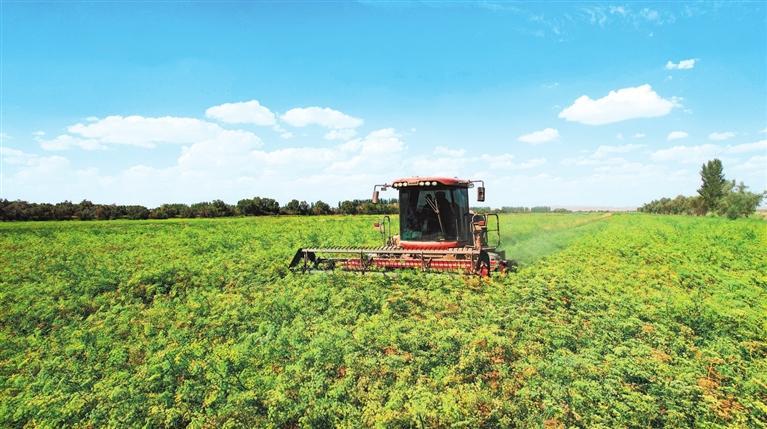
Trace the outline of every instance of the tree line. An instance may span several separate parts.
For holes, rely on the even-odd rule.
[[[700,216],[711,214],[726,216],[731,219],[747,216],[753,214],[762,201],[767,195],[767,191],[759,194],[748,191],[748,187],[742,183],[736,184],[735,180],[727,180],[724,175],[722,161],[715,159],[703,164],[700,172],[702,183],[695,196],[686,196],[680,195],[674,198],[663,198],[646,203],[637,210],[641,212],[661,214],[679,214]]]
[[[154,208],[137,205],[97,204],[87,200],[76,203],[66,201],[54,204],[48,203],[32,203],[20,200],[12,201],[0,198],[0,221],[84,220],[147,219],[231,217],[238,216],[301,215],[358,214],[398,214],[398,203],[396,199],[381,199],[378,204],[373,204],[371,200],[346,200],[333,207],[321,200],[313,203],[294,199],[282,206],[276,200],[269,198],[256,197],[240,200],[234,205],[218,200],[190,204],[163,204]]]

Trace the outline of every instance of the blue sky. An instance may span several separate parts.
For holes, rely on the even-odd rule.
[[[765,3],[533,3],[293,2],[289,3],[3,2],[0,14],[2,43],[2,188],[0,197],[36,201],[82,200],[153,205],[165,202],[190,202],[220,198],[230,202],[255,195],[336,203],[339,199],[368,198],[373,185],[405,175],[439,174],[487,180],[490,205],[635,206],[654,198],[695,193],[701,162],[714,157],[723,159],[726,175],[761,191],[767,188],[767,14]]]

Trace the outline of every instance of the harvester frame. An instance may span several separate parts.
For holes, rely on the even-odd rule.
[[[516,268],[515,262],[505,260],[505,252],[498,250],[500,239],[500,223],[498,215],[493,213],[476,213],[469,208],[468,191],[477,182],[477,200],[482,203],[485,199],[485,189],[483,180],[465,180],[443,177],[414,177],[395,180],[390,184],[374,185],[372,203],[378,203],[380,190],[395,189],[399,190],[400,227],[397,235],[392,235],[391,218],[387,215],[375,224],[382,236],[383,246],[372,248],[356,247],[302,248],[296,252],[290,264],[290,270],[301,272],[339,269],[364,273],[369,272],[386,272],[403,269],[412,269],[424,271],[450,272],[488,276],[493,272],[502,272]],[[494,243],[489,243],[489,233],[494,233]],[[495,224],[490,227],[491,218]]]

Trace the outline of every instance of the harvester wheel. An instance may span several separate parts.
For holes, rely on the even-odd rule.
[[[504,260],[502,264],[501,265],[502,269],[501,267],[502,272],[508,272],[513,273],[518,271],[519,265],[518,261],[514,260]]]
[[[475,272],[482,277],[490,277],[490,255],[484,251],[479,254],[475,268]]]

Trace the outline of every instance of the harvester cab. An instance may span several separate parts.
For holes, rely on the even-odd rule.
[[[290,265],[291,270],[303,271],[341,269],[351,271],[388,271],[400,269],[416,269],[424,271],[459,272],[489,276],[491,272],[513,269],[516,264],[506,261],[504,252],[497,249],[501,242],[498,214],[476,213],[469,208],[469,190],[477,183],[477,200],[482,203],[485,198],[484,181],[439,177],[414,177],[396,180],[390,184],[374,185],[372,201],[378,203],[380,192],[395,188],[399,193],[399,235],[392,234],[390,217],[386,216],[376,225],[382,234],[383,246],[375,248],[350,247],[298,249]]]

